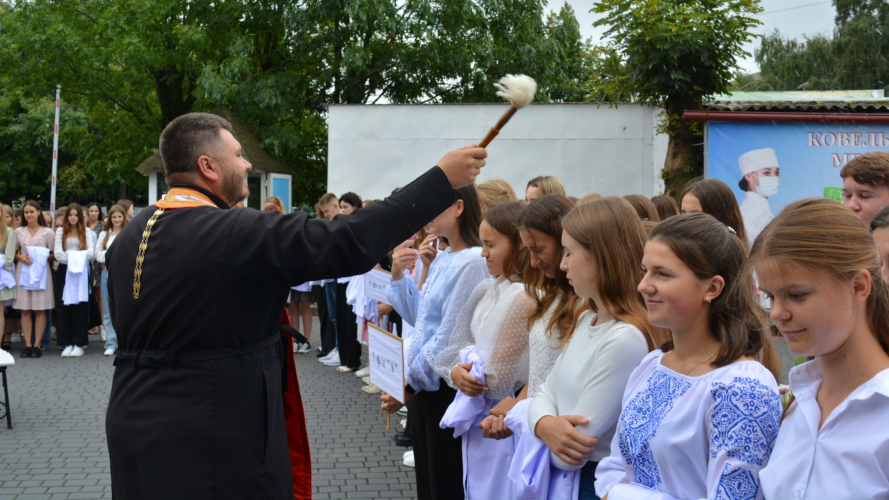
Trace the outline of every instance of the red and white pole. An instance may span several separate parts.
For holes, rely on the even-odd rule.
[[[60,108],[60,96],[61,86],[57,85],[55,104],[54,135],[53,144],[52,171],[51,195],[50,200],[50,211],[55,218],[56,202],[57,180],[58,158],[59,134]]]

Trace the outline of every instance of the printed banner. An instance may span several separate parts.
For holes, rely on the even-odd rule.
[[[385,291],[388,286],[391,282],[391,273],[378,268],[371,269],[371,271],[364,275],[365,285],[365,296],[372,299],[385,303],[387,302]]]
[[[369,323],[369,355],[370,381],[403,404],[405,402],[404,391],[405,384],[402,343],[401,339]]]
[[[878,150],[889,151],[889,124],[756,122],[708,122],[708,177],[721,180],[730,186],[737,197],[751,243],[768,222],[788,204],[806,197],[827,197],[842,202],[842,181],[838,173],[848,161],[866,152]]]

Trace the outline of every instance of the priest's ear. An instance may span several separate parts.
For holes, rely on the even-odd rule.
[[[197,161],[198,165],[197,174],[207,182],[212,184],[223,178],[222,167],[220,163],[215,159],[206,155],[201,155]]]

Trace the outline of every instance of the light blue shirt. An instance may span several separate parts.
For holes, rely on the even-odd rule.
[[[404,278],[393,282],[387,287],[386,295],[390,305],[409,323],[414,325],[415,331],[407,359],[406,381],[416,390],[435,391],[439,389],[439,378],[434,369],[436,356],[447,346],[450,335],[460,311],[477,285],[483,280],[490,277],[480,247],[471,247],[456,253],[451,253],[450,249],[440,252],[430,266],[430,270],[422,291],[418,290],[413,280]]]

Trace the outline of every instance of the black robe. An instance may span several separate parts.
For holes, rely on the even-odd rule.
[[[118,336],[119,349],[106,421],[114,500],[151,499],[294,499],[282,400],[282,352],[279,328],[290,287],[307,281],[357,275],[369,271],[384,255],[453,204],[455,195],[444,173],[436,166],[392,197],[349,215],[329,221],[311,219],[303,212],[284,215],[248,209],[227,210],[210,207],[167,209],[154,226],[145,252],[139,300],[132,297],[136,257],[148,219],[157,211],[152,205],[131,220],[106,253],[111,318]]]

